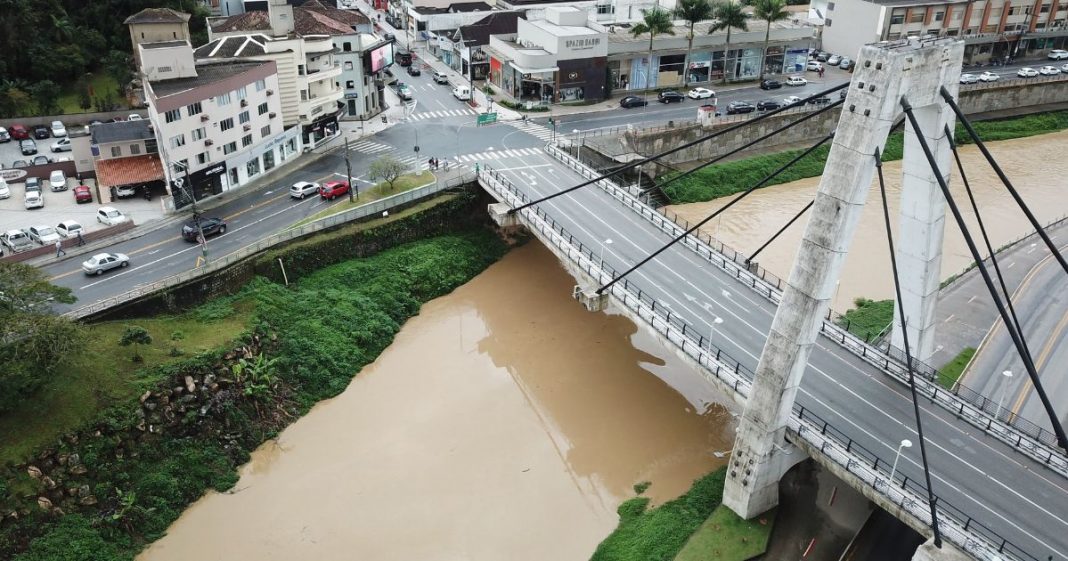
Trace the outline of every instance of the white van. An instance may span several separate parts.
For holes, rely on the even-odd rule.
[[[462,101],[467,101],[471,99],[471,92],[470,88],[466,85],[458,85],[453,88],[452,94],[458,99]]]

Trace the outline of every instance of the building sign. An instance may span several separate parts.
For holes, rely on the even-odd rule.
[[[596,37],[594,38],[570,39],[565,41],[565,45],[568,49],[579,50],[591,49],[601,44],[601,37]]]
[[[26,171],[22,169],[12,168],[14,169],[8,169],[0,170],[0,178],[7,182],[18,182],[28,175]]]

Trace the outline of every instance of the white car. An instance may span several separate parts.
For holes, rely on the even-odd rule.
[[[142,120],[142,117],[138,114],[134,113],[129,115],[128,118],[129,121],[137,121]]]
[[[692,99],[701,99],[712,98],[716,96],[714,91],[706,88],[698,87],[690,90],[687,94],[688,97]]]
[[[98,275],[102,274],[106,271],[115,268],[123,268],[129,266],[129,257],[121,253],[102,253],[93,256],[82,264],[83,271],[88,275]]]
[[[25,194],[24,203],[25,209],[43,208],[44,204],[42,195],[40,191],[27,191]]]
[[[67,136],[67,132],[65,127],[62,122],[57,120],[51,122],[51,132],[54,137],[58,138]]]
[[[809,60],[806,65],[806,71],[819,71],[823,68],[823,64],[818,61],[814,60]]]
[[[966,74],[961,74],[959,82],[962,84],[973,84],[979,82],[979,77],[973,74],[965,73]]]
[[[11,193],[10,189],[7,183],[0,178],[0,199],[6,199],[10,197]]]
[[[1018,70],[1017,75],[1019,77],[1029,78],[1030,77],[1037,77],[1039,74],[1039,72],[1033,68],[1029,67],[1025,67]]]
[[[56,230],[49,226],[39,225],[37,226],[32,226],[28,229],[28,233],[31,239],[42,245],[50,245],[60,240],[60,236]]]
[[[63,138],[55,142],[51,146],[51,150],[53,153],[60,152],[66,152],[72,150],[70,138]]]
[[[290,197],[298,199],[302,199],[309,195],[314,195],[318,193],[320,186],[318,183],[301,181],[292,185],[290,189]]]
[[[993,82],[997,81],[1001,78],[998,74],[988,71],[986,71],[979,75],[979,81],[984,82]]]
[[[62,170],[53,170],[50,175],[50,187],[53,192],[67,190],[67,178]]]
[[[1051,76],[1060,74],[1061,72],[1059,69],[1053,66],[1047,66],[1040,67],[1039,72],[1040,74],[1046,76]]]
[[[838,55],[831,55],[826,62],[831,66],[837,66],[840,64],[842,56]]]
[[[807,80],[800,76],[791,76],[784,82],[788,86],[804,86],[807,84]]]
[[[84,230],[80,223],[72,220],[65,220],[57,225],[56,230],[60,236],[67,238],[76,238],[79,232],[84,232]]]
[[[1058,49],[1053,49],[1046,57],[1051,60],[1061,60],[1068,59],[1068,50]]]
[[[1061,72],[1064,73],[1068,73],[1068,63],[1066,63],[1060,67]]]
[[[110,226],[120,224],[127,221],[129,219],[120,211],[113,207],[104,206],[99,209],[96,218],[102,224]]]
[[[802,98],[795,96],[788,96],[782,100],[783,106],[791,106],[795,104],[798,104],[802,102]]]

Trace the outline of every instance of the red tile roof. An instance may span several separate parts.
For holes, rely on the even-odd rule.
[[[95,161],[96,177],[99,186],[106,187],[138,184],[165,179],[158,154],[136,156]]]
[[[337,9],[326,6],[315,0],[310,0],[303,5],[293,7],[295,32],[300,35],[342,35],[354,33],[352,26],[369,23],[369,19],[358,12]],[[214,32],[257,31],[270,31],[269,13],[265,11],[251,11],[227,18],[211,27]]]

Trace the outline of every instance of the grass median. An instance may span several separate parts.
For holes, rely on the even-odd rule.
[[[371,202],[430,184],[435,181],[435,176],[429,171],[423,171],[419,173],[403,175],[395,181],[392,189],[385,181],[366,189],[359,190],[357,199],[350,201],[346,200],[305,218],[295,223],[290,227],[298,227],[322,218],[343,212]]]

